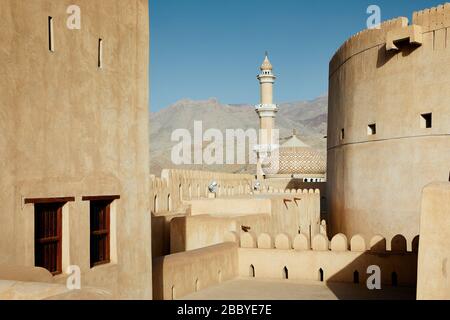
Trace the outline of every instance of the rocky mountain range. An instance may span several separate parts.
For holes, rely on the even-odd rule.
[[[172,105],[157,112],[150,114],[150,169],[151,173],[159,176],[163,168],[178,168],[196,170],[204,170],[239,173],[238,172],[254,173],[254,165],[173,165],[171,159],[171,150],[179,141],[171,142],[171,136],[173,131],[177,129],[188,129],[193,136],[194,121],[202,121],[203,132],[210,128],[218,129],[225,135],[225,129],[241,129],[246,130],[250,128],[259,129],[259,121],[254,106],[245,104],[237,105],[223,104],[213,98],[208,100],[196,101],[187,99],[181,100]],[[275,122],[276,127],[280,130],[281,144],[283,140],[291,135],[294,128],[299,138],[307,144],[325,154],[326,146],[327,114],[328,96],[323,96],[311,101],[306,101],[283,103],[278,105],[279,109]],[[210,143],[204,143],[204,148]]]

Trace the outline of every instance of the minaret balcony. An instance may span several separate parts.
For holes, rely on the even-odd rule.
[[[277,111],[278,113],[278,108],[276,104],[259,104],[255,106],[255,109],[258,113],[260,117],[269,116],[274,116]]]
[[[259,79],[260,84],[267,83],[271,83],[273,84],[275,82],[276,78],[277,77],[272,74],[261,74],[257,76],[258,81]]]

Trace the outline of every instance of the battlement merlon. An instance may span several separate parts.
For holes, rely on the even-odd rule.
[[[399,50],[398,46],[397,48],[398,43],[407,41],[411,44],[420,46],[423,42],[423,38],[422,27],[417,25],[411,25],[409,26],[389,31],[386,36],[386,51]]]
[[[348,60],[353,56],[363,52],[368,49],[386,44],[387,36],[390,31],[406,28],[410,28],[411,26],[421,27],[422,34],[446,28],[450,28],[450,2],[439,6],[419,11],[413,13],[412,24],[410,25],[407,17],[401,17],[386,21],[381,23],[379,28],[375,29],[365,29],[346,40],[331,59],[329,71],[330,77]]]
[[[445,3],[445,4],[415,12],[413,14],[412,24],[417,25],[421,25],[424,33],[444,28],[450,27],[450,3]]]

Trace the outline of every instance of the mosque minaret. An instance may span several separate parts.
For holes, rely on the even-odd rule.
[[[264,173],[262,169],[262,164],[265,158],[269,156],[275,142],[275,135],[273,129],[275,129],[274,122],[275,117],[278,110],[277,106],[273,102],[273,86],[276,78],[273,72],[273,68],[268,58],[267,51],[264,60],[260,68],[261,71],[257,78],[260,84],[260,104],[256,105],[256,111],[260,119],[260,125],[259,144],[257,148],[257,176],[259,181],[263,177]]]
[[[298,138],[294,129],[292,136],[282,139],[284,141],[280,146],[280,141],[279,132],[275,125],[275,119],[278,109],[277,105],[273,103],[273,86],[276,78],[273,72],[273,68],[266,53],[265,58],[260,68],[261,71],[257,78],[260,84],[260,103],[255,108],[260,120],[259,144],[255,149],[257,156],[257,170],[256,174],[258,182],[276,179],[289,181],[292,186],[295,179],[298,182],[317,182],[325,180],[326,162],[322,155]]]

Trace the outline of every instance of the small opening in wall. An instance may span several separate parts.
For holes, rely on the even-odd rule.
[[[421,128],[432,128],[432,113],[424,113],[426,114],[421,114],[420,123]]]
[[[100,38],[98,41],[98,68],[103,68],[103,40]]]
[[[255,277],[255,267],[252,265],[250,265],[249,270],[249,276],[253,278]]]
[[[172,203],[171,196],[172,195],[168,194],[167,201],[167,210],[170,212],[172,209]]]
[[[346,129],[342,128],[340,134],[340,140],[344,140],[345,138],[345,130]]]
[[[156,194],[154,197],[153,209],[153,213],[156,214],[158,209],[158,197]]]
[[[199,279],[196,279],[195,284],[195,290],[196,292],[200,290],[200,283]]]
[[[320,268],[319,271],[319,281],[322,282],[324,281],[324,272],[322,268]]]
[[[367,133],[369,136],[372,135],[376,135],[377,131],[376,126],[376,124],[369,124],[367,129]]]
[[[392,284],[393,287],[397,287],[398,285],[398,277],[396,272],[392,272],[391,276]]]
[[[48,39],[49,51],[54,52],[54,42],[53,17],[49,16],[48,19]]]
[[[356,269],[353,274],[353,283],[355,284],[359,284],[359,273]]]
[[[287,267],[285,266],[283,269],[283,279],[287,279],[285,280],[289,279],[289,276]]]

